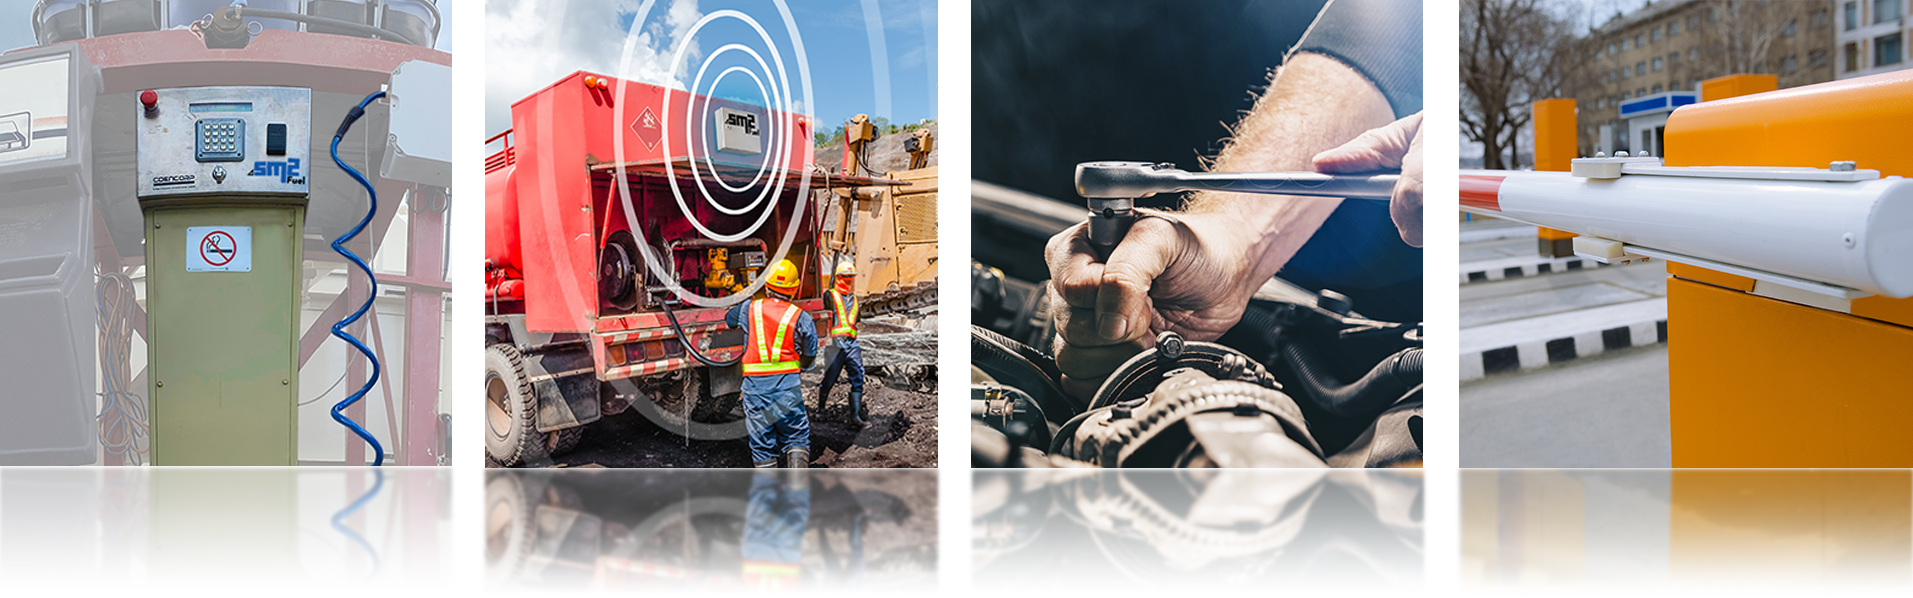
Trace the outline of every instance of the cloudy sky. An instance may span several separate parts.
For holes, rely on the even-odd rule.
[[[776,70],[773,56],[756,31],[736,19],[715,19],[687,41],[686,34],[700,18],[722,9],[737,10],[754,19],[775,44],[789,72],[791,94],[801,96],[795,52],[780,13],[771,0],[655,0],[650,12],[637,22],[642,0],[492,0],[486,4],[486,135],[510,128],[509,105],[560,77],[579,70],[616,75],[629,37],[633,53],[626,77],[682,88],[709,56],[727,44],[743,44],[758,52],[770,69]],[[792,15],[807,53],[814,105],[799,110],[828,123],[842,122],[857,112],[886,117],[897,124],[936,117],[936,0],[840,0],[829,2],[790,2]],[[761,105],[767,104],[751,76],[735,71],[722,79],[715,95]],[[712,79],[732,66],[742,66],[762,77],[764,72],[747,53],[732,51],[712,59],[699,90],[708,93]],[[668,65],[679,43],[689,43],[674,70]]]
[[[37,0],[0,0],[0,51],[36,45],[31,20],[32,10]],[[437,2],[442,19],[440,35],[435,49],[448,52],[452,51],[452,37],[449,33],[454,22],[454,2],[441,1]]]

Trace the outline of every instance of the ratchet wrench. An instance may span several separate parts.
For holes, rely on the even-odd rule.
[[[1105,161],[1078,163],[1075,174],[1076,191],[1087,200],[1090,244],[1104,260],[1126,234],[1135,219],[1134,200],[1164,193],[1205,190],[1212,191],[1378,200],[1389,200],[1399,178],[1398,174],[1329,175],[1313,172],[1215,173],[1190,173],[1167,163]]]

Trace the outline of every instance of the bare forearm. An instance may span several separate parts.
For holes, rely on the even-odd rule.
[[[1393,111],[1380,91],[1362,75],[1336,60],[1314,53],[1298,53],[1276,72],[1269,87],[1235,129],[1235,134],[1210,167],[1217,172],[1312,171],[1312,158],[1320,152],[1340,146],[1364,132],[1394,121]],[[1246,257],[1253,261],[1252,271],[1258,283],[1279,271],[1339,205],[1340,200],[1291,196],[1201,192],[1192,195],[1183,210],[1187,217],[1225,219],[1230,225],[1217,228],[1244,235],[1235,246],[1251,248]]]

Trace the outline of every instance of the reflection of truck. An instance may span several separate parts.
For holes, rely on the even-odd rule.
[[[696,470],[686,475],[626,470],[598,477],[570,472],[553,477],[498,469],[482,492],[482,553],[480,557],[480,587],[485,593],[515,591],[674,594],[740,594],[746,503],[740,499],[751,485],[749,470]]]
[[[705,367],[703,361],[724,362],[739,356],[746,343],[743,331],[724,324],[725,308],[744,300],[761,272],[786,257],[803,272],[795,303],[823,322],[828,266],[818,252],[818,210],[810,196],[813,188],[881,183],[868,177],[806,177],[812,170],[811,121],[805,116],[578,72],[513,104],[513,128],[496,136],[505,146],[487,158],[487,451],[504,465],[532,464],[575,447],[585,425],[634,405],[664,427],[700,439],[742,438],[745,434],[737,408],[741,376],[735,367]],[[702,135],[678,125],[692,105],[714,109],[700,114]],[[745,114],[750,126],[731,125]]]
[[[937,554],[933,506],[936,472],[921,470],[794,470],[781,475],[745,471],[556,469],[539,471],[493,471],[486,476],[485,504],[487,569],[493,586],[539,588],[754,590],[770,587],[862,585],[866,588],[918,583],[934,575]]]

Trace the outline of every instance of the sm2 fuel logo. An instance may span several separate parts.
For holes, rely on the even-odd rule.
[[[301,164],[299,159],[292,158],[284,161],[255,161],[252,169],[247,175],[252,176],[269,176],[281,178],[282,182],[289,184],[299,184],[304,182],[304,178],[300,171]]]
[[[745,134],[754,136],[758,134],[758,128],[756,114],[737,112],[731,112],[725,115],[726,122],[726,126],[742,128]]]

